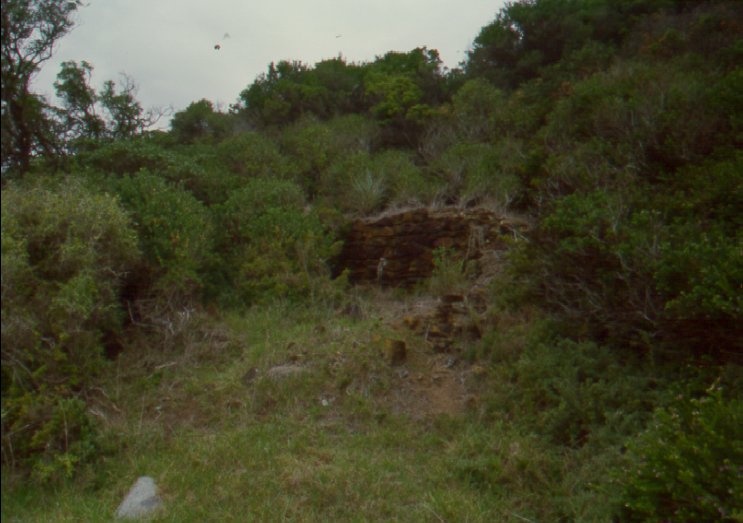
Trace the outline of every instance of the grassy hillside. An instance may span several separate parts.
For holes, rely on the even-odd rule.
[[[137,475],[155,476],[166,500],[159,521],[245,520],[564,521],[743,521],[741,464],[743,460],[742,351],[743,142],[743,15],[736,1],[538,1],[510,3],[482,28],[460,70],[442,70],[436,50],[387,53],[368,63],[349,63],[340,58],[317,63],[279,62],[245,88],[228,113],[201,99],[173,116],[170,132],[152,132],[132,90],[98,92],[86,82],[92,65],[67,62],[58,80],[64,107],[54,108],[30,92],[3,103],[2,272],[2,516],[10,521],[107,521]],[[439,254],[433,275],[410,290],[350,285],[337,260],[351,220],[418,207],[484,208],[531,225],[526,233],[511,235],[487,276],[452,253]],[[403,319],[427,312],[445,294],[465,294],[477,285],[486,306],[468,312],[479,334],[455,340],[447,351],[437,350]],[[389,351],[403,341],[408,352],[403,363]]]

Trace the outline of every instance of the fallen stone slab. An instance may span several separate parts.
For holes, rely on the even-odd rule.
[[[269,379],[280,380],[304,374],[308,370],[306,367],[296,364],[285,364],[283,365],[279,365],[271,368],[266,371],[266,375]]]
[[[116,517],[120,519],[144,519],[149,517],[162,506],[162,501],[157,492],[157,487],[153,478],[146,476],[141,476],[134,484],[116,511]]]

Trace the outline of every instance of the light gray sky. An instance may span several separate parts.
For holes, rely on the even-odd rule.
[[[370,61],[388,51],[407,51],[423,46],[438,50],[445,66],[456,68],[482,27],[493,21],[504,0],[214,0],[90,0],[76,15],[77,26],[57,44],[53,58],[44,65],[35,82],[35,90],[51,98],[54,92],[53,83],[63,60],[87,61],[94,66],[93,84],[98,90],[107,79],[118,80],[121,72],[129,75],[139,87],[137,98],[145,108],[172,106],[176,111],[184,109],[189,103],[205,98],[226,108],[237,100],[239,95],[272,61],[299,60],[310,65],[341,54],[349,62]]]

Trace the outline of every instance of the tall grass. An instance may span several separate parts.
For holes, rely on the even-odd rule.
[[[72,481],[38,487],[3,470],[2,513],[3,521],[110,521],[120,500],[139,475],[152,475],[160,487],[166,508],[154,521],[506,521],[609,521],[614,517],[621,493],[611,481],[624,462],[622,447],[644,425],[654,406],[669,393],[650,379],[652,371],[592,344],[549,340],[532,332],[542,330],[537,318],[524,315],[499,324],[500,334],[487,336],[468,349],[471,356],[488,369],[479,380],[477,400],[468,412],[452,416],[408,416],[393,408],[388,393],[416,375],[405,377],[387,364],[375,348],[375,338],[400,334],[385,323],[397,294],[354,291],[366,314],[349,318],[330,307],[274,304],[218,318],[198,315],[162,350],[152,350],[153,335],[133,341],[100,381],[100,399],[96,401],[109,451]],[[271,368],[290,365],[303,370],[284,377],[272,377]]]

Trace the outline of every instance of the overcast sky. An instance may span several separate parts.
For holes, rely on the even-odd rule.
[[[90,0],[75,16],[77,26],[57,44],[53,58],[44,65],[35,82],[36,91],[51,97],[55,78],[62,60],[88,61],[94,68],[93,84],[98,90],[106,79],[119,79],[121,72],[129,75],[139,87],[137,97],[145,108],[172,106],[176,111],[184,109],[189,103],[205,98],[225,108],[273,61],[296,60],[312,65],[321,60],[342,55],[349,62],[370,61],[388,51],[407,51],[423,46],[438,50],[445,66],[453,69],[464,59],[466,51],[483,26],[491,22],[503,4],[503,0],[103,0]]]

